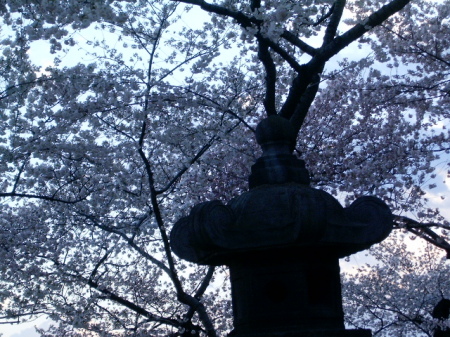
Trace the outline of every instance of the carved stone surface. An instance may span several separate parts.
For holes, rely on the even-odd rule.
[[[235,328],[229,337],[371,337],[370,330],[348,330],[344,328],[338,259],[368,248],[386,238],[392,229],[392,215],[387,205],[378,198],[366,196],[358,199],[347,208],[343,208],[336,199],[326,192],[310,187],[308,173],[303,162],[292,155],[295,142],[295,133],[287,120],[277,116],[272,116],[260,123],[256,131],[257,140],[263,150],[263,154],[253,166],[249,182],[250,190],[235,198],[225,205],[217,200],[199,204],[193,208],[188,216],[181,219],[175,224],[171,233],[171,244],[174,251],[181,258],[200,264],[229,266],[231,279],[234,323]]]
[[[388,207],[379,199],[372,197],[364,197],[357,199],[349,208],[344,208],[328,193],[302,185],[292,184],[272,185],[255,188],[230,201],[228,205],[224,205],[219,201],[213,201],[200,204],[194,207],[189,216],[178,221],[171,233],[171,241],[174,252],[182,258],[195,263],[213,265],[229,264],[228,260],[237,254],[251,250],[281,247],[318,247],[329,252],[338,258],[369,248],[372,244],[382,241],[391,231],[392,216]]]
[[[266,184],[279,184],[295,182],[296,183],[308,185],[310,181],[308,172],[303,161],[296,158],[292,153],[294,149],[296,136],[295,132],[289,122],[285,119],[278,116],[270,116],[259,124],[256,130],[256,138],[263,151],[263,155],[258,159],[251,169],[251,174],[249,178],[249,189]]]

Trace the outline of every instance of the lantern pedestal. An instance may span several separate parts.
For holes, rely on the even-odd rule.
[[[345,330],[340,279],[339,259],[365,249],[385,239],[392,229],[392,214],[384,202],[374,197],[361,197],[344,209],[329,193],[309,187],[309,176],[304,163],[292,154],[295,142],[295,133],[287,120],[277,116],[271,116],[258,125],[256,137],[263,150],[263,154],[253,166],[249,182],[250,190],[233,199],[225,205],[217,200],[200,204],[194,207],[188,216],[181,219],[174,225],[171,234],[171,243],[173,250],[179,257],[198,264],[229,266],[231,279],[234,328],[228,337],[371,337],[370,330]]]

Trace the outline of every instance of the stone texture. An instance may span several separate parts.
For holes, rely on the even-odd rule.
[[[199,204],[193,208],[188,216],[181,219],[175,224],[171,233],[171,244],[174,252],[181,258],[200,264],[229,266],[232,290],[234,328],[229,337],[370,337],[370,330],[346,330],[344,326],[338,259],[368,248],[386,238],[392,229],[392,215],[387,205],[378,198],[366,196],[358,199],[347,208],[343,208],[336,199],[327,193],[309,186],[309,176],[304,163],[292,154],[295,142],[295,133],[287,120],[277,116],[271,116],[260,123],[256,131],[257,140],[264,152],[253,166],[249,182],[250,190],[233,199],[226,205],[217,200]]]
[[[314,330],[292,331],[274,331],[266,330],[266,332],[244,333],[235,333],[235,331],[232,332],[227,336],[232,337],[371,337],[372,335],[371,331],[366,329],[343,330],[312,329]]]
[[[392,216],[388,207],[379,199],[372,197],[358,198],[349,208],[343,208],[329,193],[300,184],[288,183],[284,184],[266,185],[255,188],[230,201],[227,206],[218,201],[205,202],[194,207],[189,216],[178,221],[171,233],[171,241],[174,252],[182,258],[195,263],[213,265],[229,264],[228,260],[234,255],[256,249],[265,249],[269,247],[318,247],[331,251],[338,258],[369,248],[373,244],[381,241],[390,233],[392,226]]]

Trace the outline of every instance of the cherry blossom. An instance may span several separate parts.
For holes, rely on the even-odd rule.
[[[45,314],[55,323],[43,336],[220,336],[231,329],[231,311],[226,269],[194,266],[178,260],[171,252],[168,237],[172,224],[199,202],[216,199],[227,201],[246,190],[250,167],[261,154],[253,136],[257,123],[268,115],[278,114],[288,119],[298,132],[296,153],[306,161],[314,185],[335,194],[345,202],[369,193],[384,199],[395,213],[397,230],[432,243],[422,254],[409,255],[402,236],[373,250],[372,254],[388,269],[367,269],[348,279],[347,310],[350,325],[367,326],[387,335],[393,331],[431,331],[437,323],[425,314],[439,294],[438,270],[449,271],[440,257],[450,252],[448,224],[439,209],[431,207],[427,195],[442,185],[442,171],[436,170],[436,162],[448,168],[449,134],[449,3],[420,0],[353,1],[229,0],[77,1],[7,1],[0,4],[1,21],[0,92],[0,251],[0,307],[2,322],[13,322]],[[386,325],[374,320],[364,294],[396,265],[410,288],[401,289],[392,279],[373,296],[388,319]],[[415,284],[427,283],[430,293],[424,306],[406,299]],[[36,64],[31,55],[37,44],[52,56],[47,65]],[[427,276],[415,270],[431,256],[433,263]],[[394,304],[406,316],[407,321],[391,315]],[[416,308],[423,318],[419,324],[411,314]],[[413,267],[405,265],[409,256]]]

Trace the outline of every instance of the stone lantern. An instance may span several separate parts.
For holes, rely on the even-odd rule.
[[[230,272],[234,325],[234,329],[228,337],[371,337],[371,330],[346,330],[344,326],[340,277],[339,259],[370,247],[386,238],[392,229],[392,215],[387,205],[376,197],[361,197],[347,208],[343,208],[336,199],[327,193],[309,186],[309,175],[303,162],[293,155],[296,134],[288,120],[278,116],[272,116],[259,123],[256,132],[256,138],[264,153],[252,167],[252,172],[249,178],[249,191],[229,201],[226,205],[219,201],[209,201],[195,206],[187,217],[180,219],[175,225],[171,233],[171,244],[174,252],[181,258],[198,264],[211,265],[228,265]]]

